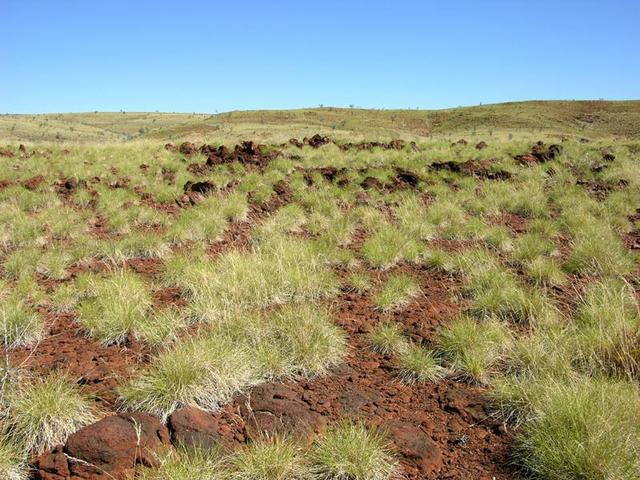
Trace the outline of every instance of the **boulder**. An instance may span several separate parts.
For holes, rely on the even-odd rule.
[[[203,449],[213,449],[219,446],[228,448],[232,445],[227,436],[224,435],[225,426],[220,422],[218,418],[211,413],[195,408],[187,407],[174,411],[168,420],[168,425],[174,445]]]
[[[180,145],[179,150],[179,152],[185,155],[191,155],[199,153],[197,148],[193,143],[189,142],[184,142]]]
[[[124,413],[107,417],[78,431],[70,436],[65,444],[41,455],[34,463],[36,470],[35,478],[46,480],[115,480],[123,480],[131,478],[131,472],[136,465],[159,467],[159,456],[170,447],[169,433],[157,417],[142,413]]]
[[[436,472],[441,468],[443,463],[442,452],[434,441],[418,426],[411,423],[395,420],[386,423],[385,428],[391,440],[399,453],[404,457],[411,460],[417,467],[420,471],[421,477],[426,474]]]
[[[301,441],[311,442],[314,436],[323,432],[326,428],[326,420],[322,415],[314,411],[301,399],[301,395],[282,384],[269,383],[257,386],[241,404],[241,414],[245,422],[247,434],[251,440],[263,438],[265,434],[271,436],[281,434],[289,434]]]

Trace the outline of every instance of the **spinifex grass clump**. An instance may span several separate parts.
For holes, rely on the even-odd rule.
[[[575,325],[576,325],[575,339],[577,344],[577,355],[583,363],[593,369],[625,373],[631,375],[640,375],[640,351],[638,347],[638,341],[640,337],[640,311],[632,287],[620,280],[613,279],[595,283],[588,288],[582,303],[579,307]]]
[[[400,468],[398,462],[390,451],[385,437],[379,432],[369,429],[362,424],[352,423],[343,423],[329,431],[314,444],[310,457],[313,471],[318,478],[329,480],[351,479],[356,480],[387,480],[400,477]]]
[[[223,255],[214,262],[203,261],[184,266],[183,275],[175,282],[191,295],[191,306],[195,315],[206,320],[220,319],[239,310],[251,308],[261,308],[290,302],[314,300],[331,294],[337,291],[338,283],[336,278],[307,242],[276,238],[272,241],[261,244],[253,251],[249,253],[232,251]]]
[[[462,376],[484,383],[488,382],[498,361],[502,356],[511,339],[510,333],[507,327],[499,321],[491,319],[485,319],[480,321],[467,317],[461,317],[448,324],[438,334],[438,346],[444,357],[450,362],[452,370]]]
[[[7,348],[12,348],[22,346],[28,346],[33,344],[44,337],[45,331],[44,324],[39,314],[35,313],[24,301],[20,300],[16,294],[11,294],[4,297],[0,294],[0,334],[3,345]]]
[[[172,349],[160,353],[153,361],[149,368],[120,389],[122,400],[127,407],[148,412],[166,419],[175,409],[185,406],[214,410],[227,401],[236,393],[259,381],[258,366],[247,349],[237,344],[224,334],[211,334],[201,337],[182,341]]]
[[[404,274],[398,274],[396,275],[391,275],[384,283],[381,290],[374,298],[374,303],[377,309],[383,312],[387,312],[398,309],[408,304],[412,299],[420,294],[420,288],[416,280],[412,276]]]
[[[403,260],[414,260],[419,253],[420,246],[416,239],[408,235],[401,230],[394,226],[389,225],[382,227],[373,233],[364,243],[362,247],[362,254],[372,267],[384,269],[390,267]]]
[[[344,331],[333,323],[328,312],[311,304],[288,305],[262,316],[266,323],[260,330],[252,332],[252,337],[258,339],[263,350],[270,349],[279,351],[282,358],[286,358],[286,368],[280,375],[289,376],[301,374],[307,377],[326,374],[331,367],[336,365],[342,361],[346,351],[347,341]],[[267,371],[267,376],[273,373]]]
[[[362,294],[366,292],[371,289],[371,279],[369,275],[363,272],[355,272],[349,276],[348,281],[349,285],[348,286],[351,290],[357,293]]]
[[[565,263],[564,267],[568,272],[593,275],[624,275],[632,271],[637,262],[624,248],[620,239],[603,220],[589,215],[585,217],[584,224],[579,228],[575,228],[571,245],[571,252]]]
[[[66,376],[58,374],[52,374],[51,376],[29,380],[18,385],[13,386],[6,392],[3,401],[5,411],[1,423],[6,438],[28,451],[41,452],[54,446],[65,442],[66,438],[80,428],[97,420],[90,401],[79,392],[74,381]]]
[[[637,420],[637,413],[640,409],[640,393],[636,384],[627,381],[598,378],[584,378],[565,383],[550,380],[532,385],[532,419],[522,427],[517,439],[516,460],[527,472],[541,478],[574,479],[626,479],[637,478],[640,470],[640,426]]]
[[[399,353],[399,375],[402,380],[407,383],[424,382],[428,381],[435,382],[439,381],[447,375],[447,369],[441,366],[440,361],[435,353],[416,343],[412,343]]]
[[[399,324],[392,322],[382,322],[373,328],[368,335],[368,341],[372,349],[376,352],[385,355],[396,354],[406,350],[408,343]]]
[[[128,406],[159,415],[165,418],[175,409],[184,406],[193,406],[213,411],[231,399],[233,395],[253,385],[275,378],[293,378],[299,375],[310,377],[327,373],[328,369],[342,361],[346,352],[346,338],[343,331],[331,322],[327,312],[309,304],[287,305],[267,312],[244,311],[227,318],[226,322],[200,337],[184,340],[171,349],[160,353],[153,361],[150,368],[121,388],[122,401]]]
[[[144,322],[151,304],[151,298],[150,293],[144,283],[137,275],[124,271],[119,271],[108,277],[95,279],[89,286],[86,297],[78,306],[79,321],[83,328],[87,330],[90,335],[95,337],[105,344],[119,343],[125,340],[128,335],[136,333],[140,324]]]
[[[180,447],[174,452],[160,459],[160,466],[156,469],[141,469],[139,477],[143,480],[226,480],[228,477],[228,467],[227,460],[222,453],[216,450],[202,449],[188,449],[184,447]]]
[[[29,474],[24,455],[17,447],[2,439],[0,442],[0,478],[8,480],[26,480],[29,478]]]
[[[238,480],[307,480],[312,478],[306,460],[300,447],[290,440],[277,438],[270,439],[266,438],[250,444],[244,448],[238,450],[229,458],[231,477]]]

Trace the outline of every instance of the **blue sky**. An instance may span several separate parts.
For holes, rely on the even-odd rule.
[[[555,0],[417,1],[263,1],[65,0],[0,0],[0,112],[21,113],[82,111],[162,111],[211,112],[241,109],[292,108],[323,105],[381,108],[440,108],[530,99],[640,99],[640,1]]]

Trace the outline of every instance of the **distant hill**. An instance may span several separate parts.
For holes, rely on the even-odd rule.
[[[114,113],[74,113],[31,115],[0,114],[0,142],[96,142],[101,143],[140,140],[166,141],[187,140],[234,141],[244,137],[267,142],[282,142],[293,136],[299,137],[320,133],[339,138],[359,139],[400,138],[419,141],[429,138],[468,136],[472,138],[489,136],[508,137],[537,134],[588,138],[593,139],[614,137],[640,140],[640,100],[627,101],[528,101],[438,110],[383,110],[335,108],[331,107],[293,110],[237,111],[212,115],[204,114],[118,112]]]

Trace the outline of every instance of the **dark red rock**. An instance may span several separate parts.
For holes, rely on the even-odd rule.
[[[193,192],[205,195],[209,194],[217,189],[216,185],[212,182],[208,181],[196,182],[187,181],[183,188],[184,192]]]
[[[168,430],[160,422],[158,418],[142,413],[123,414],[107,417],[82,429],[70,436],[66,443],[40,455],[34,462],[35,478],[43,480],[129,480],[135,465],[142,465],[146,467],[159,467],[158,454],[171,447]]]
[[[32,191],[37,189],[45,180],[45,177],[42,175],[38,175],[23,181],[22,184],[25,188]]]
[[[379,190],[383,188],[382,184],[377,178],[373,177],[366,177],[360,184],[361,187],[366,190],[374,188]]]
[[[178,152],[179,149],[178,148],[175,144],[171,143],[168,143],[164,145],[164,149],[171,152]]]
[[[193,143],[189,142],[184,142],[180,145],[179,150],[179,152],[183,154],[188,156],[193,155],[198,153],[198,149],[197,148]]]
[[[326,428],[327,424],[324,417],[310,408],[301,398],[299,394],[282,384],[269,383],[256,387],[241,405],[241,413],[246,425],[247,435],[254,440],[261,438],[265,435],[289,434],[302,441],[311,441],[315,435],[322,433]]]
[[[0,156],[5,157],[13,157],[14,155],[14,154],[11,150],[7,149],[0,149]]]
[[[612,149],[608,148],[603,148],[601,151],[602,159],[607,162],[611,162],[615,160],[615,156]]]
[[[411,423],[393,420],[386,423],[386,430],[391,440],[401,455],[410,460],[416,465],[423,475],[429,473],[437,472],[442,466],[442,453],[430,436],[419,427]]]
[[[397,169],[396,179],[398,182],[406,184],[412,187],[416,187],[419,184],[420,180],[419,176],[415,173],[407,170]]]
[[[168,429],[163,426],[158,418],[144,413],[123,414],[107,417],[94,424],[85,427],[69,437],[64,448],[66,454],[96,467],[100,470],[112,474],[120,474],[133,468],[137,463],[149,467],[158,467],[157,453],[170,445]]]
[[[319,148],[320,146],[328,144],[330,141],[328,137],[319,135],[320,134],[316,134],[309,138],[304,137],[306,138],[302,141],[306,144],[307,144],[313,148]]]
[[[223,435],[223,431],[224,426],[217,417],[210,413],[196,408],[191,408],[187,407],[174,411],[168,420],[168,427],[171,433],[172,442],[177,446],[179,445],[187,447],[206,449],[213,449],[219,446],[230,448],[231,446],[228,438]]]
[[[475,145],[475,148],[478,150],[482,150],[488,147],[488,145],[485,141],[481,141]]]

